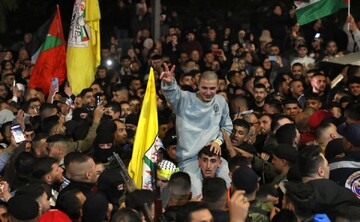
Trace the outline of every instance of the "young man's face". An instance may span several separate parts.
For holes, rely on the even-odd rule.
[[[247,76],[242,73],[238,72],[235,74],[235,84],[238,86],[242,86],[243,84],[243,79]]]
[[[194,82],[193,77],[191,76],[184,76],[181,80],[180,84],[183,86],[185,85],[192,86]]]
[[[271,123],[272,121],[270,117],[265,115],[261,117],[259,121],[260,123],[260,132],[264,135],[268,135],[271,131]]]
[[[93,90],[94,95],[95,94],[101,92],[102,92],[102,90],[98,84],[94,84],[89,87]]]
[[[335,55],[337,52],[337,46],[335,42],[331,41],[327,44],[326,48],[326,52],[330,55]]]
[[[88,106],[90,107],[94,107],[95,105],[95,100],[93,92],[91,91],[92,92],[87,92],[82,98],[82,102],[83,104]]]
[[[293,69],[291,70],[293,75],[295,79],[301,79],[301,78],[303,74],[303,67],[299,65],[295,65],[291,68]]]
[[[270,49],[270,55],[276,56],[280,54],[280,50],[279,47],[275,46],[271,46]]]
[[[273,154],[272,163],[276,171],[281,172],[281,171],[283,168],[285,164],[285,160],[281,159],[274,155]]]
[[[284,106],[284,113],[289,116],[293,119],[295,118],[297,114],[299,114],[301,110],[299,106],[297,105],[299,104],[293,103],[289,103]]]
[[[198,163],[201,170],[202,174],[204,178],[211,177],[215,177],[217,169],[221,164],[221,160],[219,156],[214,156],[210,157],[204,154],[202,154],[198,159]]]
[[[171,159],[176,160],[176,145],[170,145],[166,150],[167,153]]]
[[[319,110],[321,108],[322,104],[321,102],[313,99],[307,99],[306,102],[306,107],[309,108],[309,107],[315,109],[315,111]]]
[[[123,117],[126,117],[131,114],[131,109],[129,104],[125,103],[121,104],[121,115],[119,116]]]
[[[317,93],[321,93],[325,91],[326,85],[326,80],[325,76],[318,75],[313,77],[312,76],[311,82],[312,88],[313,86],[313,91]]]
[[[234,125],[233,130],[231,136],[231,141],[234,146],[237,147],[244,143],[244,141],[246,137],[248,134],[249,130],[241,126]]]
[[[107,78],[106,77],[107,72],[106,69],[99,69],[97,74],[98,76],[98,78],[103,79]]]
[[[254,91],[254,95],[256,103],[260,103],[264,102],[266,97],[267,97],[267,93],[265,88],[255,88]]]
[[[129,107],[130,105],[131,112],[136,114],[140,113],[141,109],[141,103],[140,101],[136,99],[137,100],[131,100],[129,103]]]
[[[109,115],[109,117],[110,115],[112,119],[116,119],[120,117],[120,112],[113,112],[115,111],[111,108],[113,107],[107,107],[109,108],[105,108],[105,114]]]
[[[290,87],[290,90],[293,95],[297,97],[301,96],[304,92],[304,88],[302,82],[300,81],[296,81],[292,83]]]
[[[216,94],[218,87],[218,80],[215,79],[211,80],[201,79],[199,83],[199,89],[198,94],[200,99],[205,102],[210,102]]]
[[[128,90],[124,89],[123,90],[115,91],[113,92],[113,96],[112,101],[115,101],[119,103],[123,101],[127,101],[129,96],[128,94]]]
[[[29,108],[28,113],[30,116],[34,116],[39,115],[39,112],[41,105],[40,101],[33,101],[35,102],[31,102]]]
[[[353,83],[351,84],[350,85],[350,90],[352,94],[352,95],[356,96],[360,95],[360,84],[358,83]]]
[[[139,80],[133,80],[130,85],[130,89],[135,92],[137,89],[141,88],[141,81]]]
[[[50,173],[53,182],[63,182],[63,180],[64,180],[62,176],[63,176],[63,172],[64,170],[60,167],[59,166],[57,163],[54,163],[52,166],[52,171]]]
[[[298,57],[302,58],[306,56],[308,51],[306,47],[301,47],[299,48],[297,54],[298,52]]]
[[[127,136],[126,127],[125,123],[119,122],[120,121],[115,121],[115,125],[116,123],[117,128],[114,134],[114,139],[116,143],[121,144],[125,144],[127,139]]]

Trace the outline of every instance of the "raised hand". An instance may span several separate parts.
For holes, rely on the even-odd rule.
[[[246,220],[248,213],[248,209],[250,205],[250,204],[245,196],[244,197],[245,191],[239,190],[237,191],[235,191],[230,200],[230,204],[229,208],[230,214],[230,221],[233,222],[243,222]]]
[[[172,66],[171,70],[169,70],[169,67],[164,62],[164,71],[161,73],[160,78],[163,81],[168,85],[172,84],[172,79],[174,75],[175,65]]]

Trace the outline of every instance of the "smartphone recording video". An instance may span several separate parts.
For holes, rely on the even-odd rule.
[[[268,59],[271,61],[276,62],[277,58],[276,56],[268,56]]]
[[[25,141],[25,138],[20,125],[18,124],[13,126],[12,125],[11,130],[12,132],[14,137],[17,144],[21,143]]]
[[[58,78],[52,78],[52,84],[54,89],[56,89],[56,91],[59,91],[59,83]]]

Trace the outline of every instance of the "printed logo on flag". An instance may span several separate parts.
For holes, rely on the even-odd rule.
[[[88,26],[85,21],[85,14],[86,0],[76,0],[74,6],[69,35],[68,42],[68,46],[74,47],[78,47],[83,48],[88,47],[88,45],[90,38],[90,31]]]

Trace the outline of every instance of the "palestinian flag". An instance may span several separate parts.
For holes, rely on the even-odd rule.
[[[35,64],[42,45],[45,41],[50,26],[53,20],[56,13],[53,13],[53,14],[44,24],[39,27],[33,35],[30,42],[25,46],[27,51],[29,55],[32,60],[32,64]]]
[[[30,81],[28,86],[31,88],[41,88],[46,95],[48,94],[51,83],[53,78],[58,78],[59,82],[59,86],[65,80],[66,76],[66,51],[61,19],[60,10],[57,6],[57,10],[48,30],[45,40],[39,48],[38,53],[33,54],[33,59],[38,54],[33,70],[30,77]]]
[[[297,19],[300,25],[303,25],[332,14],[336,12],[342,8],[344,8],[348,7],[347,0],[305,0],[303,1],[295,1],[294,3],[297,7],[295,12],[297,17]]]

